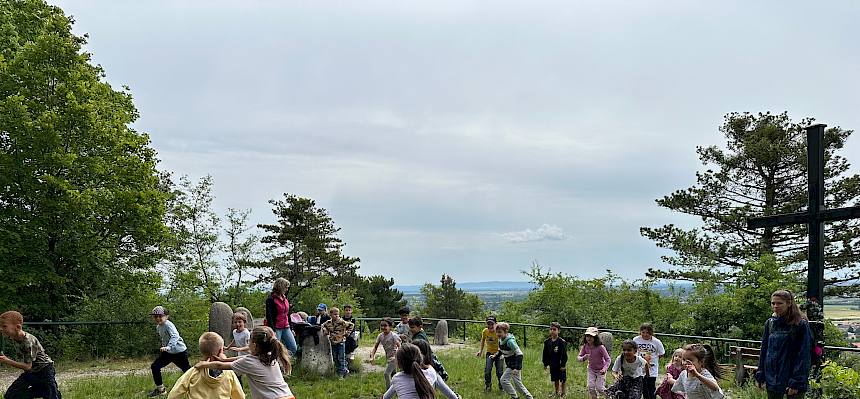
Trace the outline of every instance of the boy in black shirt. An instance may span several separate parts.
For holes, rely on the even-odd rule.
[[[566,393],[566,365],[568,358],[567,353],[566,342],[559,335],[561,327],[559,323],[553,322],[550,326],[550,337],[544,341],[543,358],[544,369],[549,368],[551,380],[554,384],[556,397],[564,397]]]

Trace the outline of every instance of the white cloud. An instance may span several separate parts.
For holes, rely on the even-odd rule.
[[[514,243],[519,243],[541,241],[555,241],[567,239],[569,237],[564,234],[563,228],[555,225],[543,224],[535,230],[528,228],[521,231],[502,233],[501,236],[508,241]]]

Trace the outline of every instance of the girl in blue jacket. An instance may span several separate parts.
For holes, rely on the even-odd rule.
[[[766,388],[768,395],[768,399],[781,399],[785,397],[792,399],[802,399],[808,389],[808,383],[811,361],[812,334],[808,322],[800,311],[791,292],[784,290],[780,290],[773,293],[771,297],[771,305],[774,315],[765,322],[758,368],[755,377],[760,388]]]

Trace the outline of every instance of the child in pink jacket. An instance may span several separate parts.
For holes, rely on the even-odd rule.
[[[605,375],[611,362],[611,359],[606,349],[598,337],[599,332],[596,327],[589,327],[584,334],[583,345],[577,360],[583,362],[588,361],[588,372],[587,389],[592,399],[598,399],[598,394],[605,396]]]

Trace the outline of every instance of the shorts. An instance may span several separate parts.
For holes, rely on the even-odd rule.
[[[559,368],[550,366],[550,377],[552,382],[560,381],[565,383],[567,379],[566,370],[561,370],[560,366]]]

